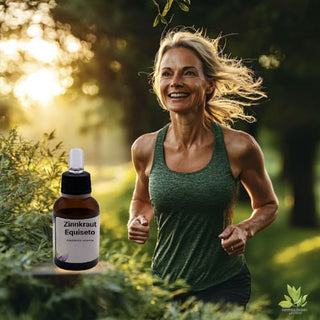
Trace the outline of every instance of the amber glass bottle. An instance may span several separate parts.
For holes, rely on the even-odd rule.
[[[69,171],[63,173],[61,185],[61,196],[55,203],[53,209],[53,240],[54,262],[59,268],[70,270],[85,270],[93,267],[98,263],[99,257],[99,236],[100,232],[99,213],[99,206],[97,202],[91,195],[91,183],[90,174],[83,170],[83,153],[81,149],[72,149],[69,154]]]

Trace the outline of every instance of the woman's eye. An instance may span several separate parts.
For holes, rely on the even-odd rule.
[[[165,71],[166,72],[162,72],[161,76],[164,77],[169,77],[170,75],[170,73]]]
[[[195,76],[195,72],[193,71],[187,71],[186,70],[185,75],[190,76]]]

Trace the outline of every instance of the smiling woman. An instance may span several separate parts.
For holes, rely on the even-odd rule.
[[[192,50],[181,47],[171,49],[170,54],[165,53],[160,66],[161,72],[159,83],[161,93],[159,98],[161,102],[166,108],[168,110],[186,110],[194,105],[198,108],[204,107],[207,94],[212,94],[214,87],[213,81],[208,81],[203,73],[201,62],[197,57]]]
[[[152,261],[152,272],[156,276],[173,282],[181,278],[190,285],[190,291],[180,296],[178,300],[182,302],[191,295],[204,302],[232,303],[245,307],[250,297],[251,279],[244,256],[247,241],[274,221],[278,206],[271,182],[264,166],[263,153],[254,138],[243,132],[225,126],[236,118],[251,121],[252,117],[246,115],[243,107],[253,104],[256,100],[265,96],[261,89],[261,79],[253,77],[253,71],[244,66],[241,60],[231,59],[224,55],[218,47],[217,39],[209,39],[199,31],[190,32],[182,29],[170,31],[161,42],[155,61],[152,85],[162,107],[169,112],[170,122],[159,130],[141,135],[132,146],[132,159],[137,175],[135,187],[129,211],[128,238],[138,244],[144,244],[149,237],[151,220],[155,218],[157,226],[157,241]],[[251,199],[252,211],[248,218],[238,223],[233,223],[235,203],[239,183],[242,183]],[[243,103],[243,98],[249,101]]]

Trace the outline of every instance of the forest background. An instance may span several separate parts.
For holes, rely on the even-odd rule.
[[[149,78],[161,34],[170,28],[181,25],[204,29],[209,36],[224,35],[225,52],[235,57],[240,57],[263,78],[268,98],[259,105],[248,110],[259,119],[255,124],[236,123],[235,127],[254,135],[263,148],[267,168],[272,178],[280,202],[279,217],[273,225],[250,241],[247,251],[247,257],[253,280],[252,306],[262,297],[269,302],[269,306],[252,312],[261,312],[273,318],[285,318],[291,316],[278,305],[287,291],[287,285],[298,287],[308,296],[307,310],[295,317],[310,319],[319,315],[320,281],[318,276],[320,243],[319,230],[319,138],[320,115],[317,111],[319,91],[316,86],[319,82],[319,24],[317,17],[319,2],[314,0],[268,1],[176,1],[128,0],[116,1],[82,0],[48,1],[0,1],[1,41],[0,46],[1,208],[1,263],[3,271],[0,296],[9,318],[36,314],[45,299],[48,312],[61,302],[67,316],[66,300],[76,304],[85,301],[90,305],[94,305],[86,293],[96,289],[93,284],[83,283],[80,297],[70,289],[69,296],[51,295],[41,297],[34,293],[41,287],[44,291],[49,290],[42,282],[23,281],[11,282],[12,275],[26,268],[32,270],[33,263],[50,261],[50,214],[54,200],[59,194],[59,181],[61,172],[66,170],[66,152],[73,147],[82,147],[86,156],[86,169],[92,173],[94,195],[100,203],[102,227],[102,260],[111,262],[124,272],[114,277],[120,282],[110,290],[111,266],[101,286],[111,295],[124,294],[123,301],[134,305],[132,295],[144,286],[148,288],[148,268],[155,241],[155,226],[149,244],[138,249],[126,240],[126,224],[130,199],[134,184],[134,174],[130,160],[130,145],[140,134],[156,130],[168,122],[168,114],[161,109],[150,89]],[[182,317],[183,311],[168,304],[164,293],[150,291],[148,296],[139,305],[150,319],[162,309]],[[238,222],[251,214],[248,199],[241,191],[235,218]],[[29,299],[24,302],[16,297],[20,288],[27,288]],[[101,307],[105,312],[116,304],[105,292],[100,295],[111,303]],[[165,304],[157,303],[158,309],[151,311],[143,303],[154,306],[154,296]],[[132,286],[124,290],[121,277],[129,279]],[[114,308],[115,319],[121,319],[119,307]],[[34,233],[27,226],[24,219],[34,226]],[[80,308],[78,319],[85,316],[84,309]],[[139,270],[134,280],[131,269]],[[128,319],[139,312],[132,310]]]

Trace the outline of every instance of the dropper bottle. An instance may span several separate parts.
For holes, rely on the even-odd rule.
[[[98,263],[99,257],[99,245],[100,223],[99,206],[97,202],[91,195],[91,183],[90,174],[84,170],[84,155],[82,149],[72,149],[69,153],[69,171],[62,173],[61,190],[61,197],[54,202],[53,213],[53,247],[54,261],[55,265],[63,269],[72,270],[83,270],[92,268]]]

